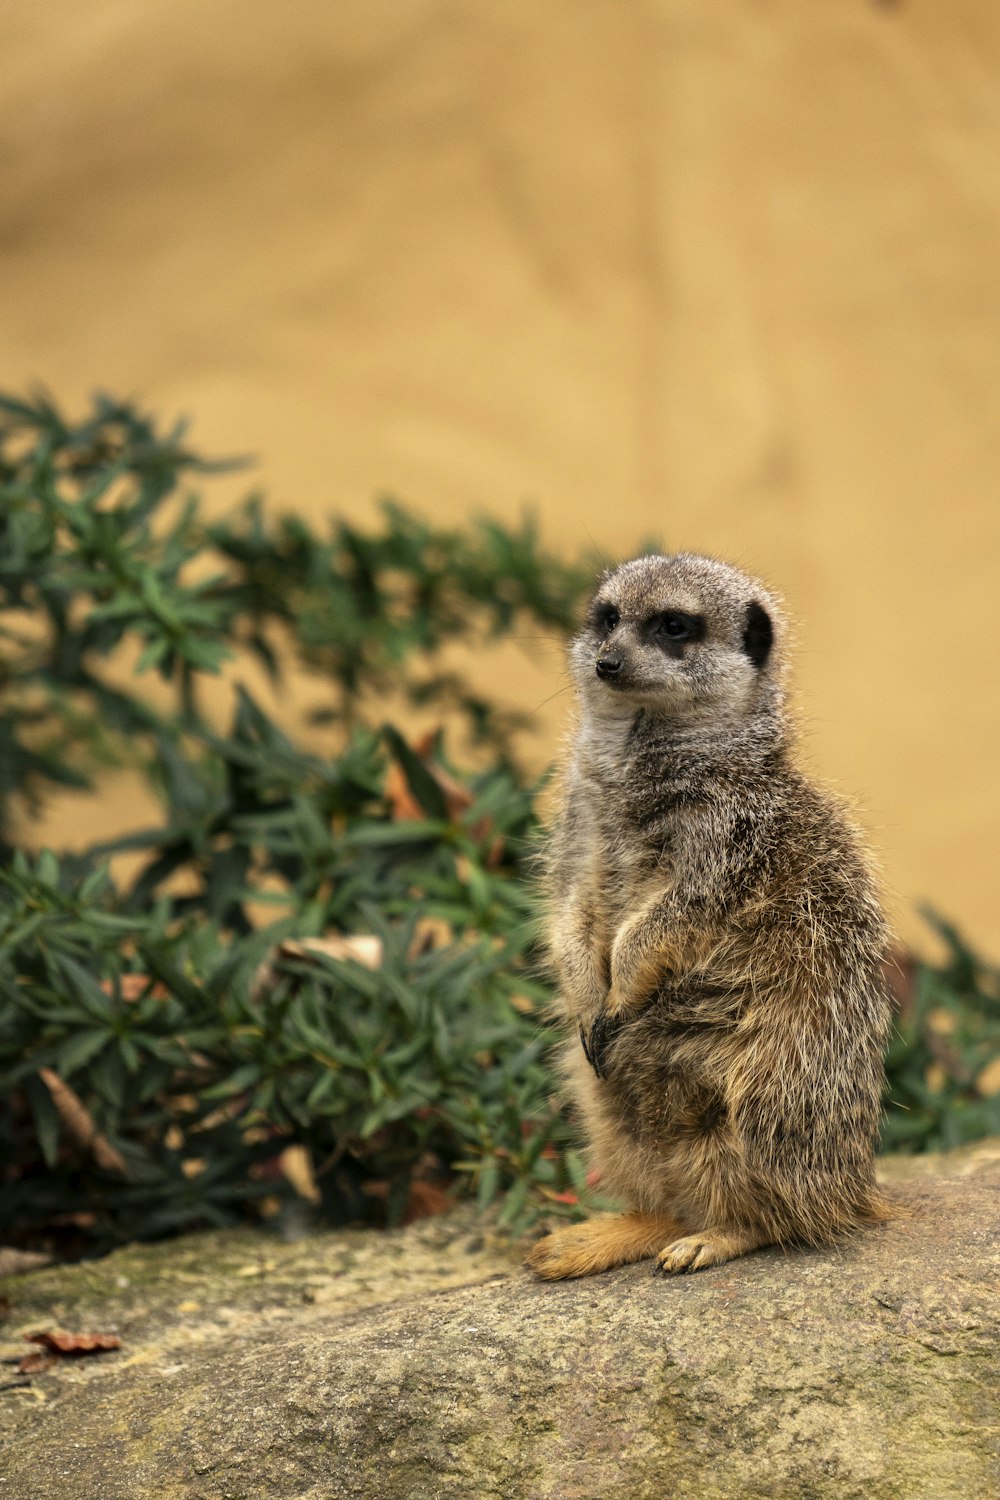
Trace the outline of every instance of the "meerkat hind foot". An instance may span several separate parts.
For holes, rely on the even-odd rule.
[[[656,1269],[666,1274],[671,1274],[702,1269],[737,1258],[765,1245],[768,1241],[762,1236],[749,1231],[719,1227],[710,1227],[700,1232],[675,1240],[659,1252]]]
[[[652,1256],[668,1235],[677,1233],[681,1226],[677,1221],[663,1214],[630,1213],[596,1219],[558,1229],[536,1243],[527,1256],[527,1264],[542,1277],[550,1280],[577,1277],[595,1273]]]

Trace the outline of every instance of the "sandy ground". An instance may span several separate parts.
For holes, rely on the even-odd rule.
[[[912,902],[929,898],[995,952],[1000,702],[996,657],[1000,607],[1000,10],[992,0],[835,0],[809,7],[792,0],[465,0],[291,0],[280,7],[224,0],[6,0],[0,14],[0,385],[42,383],[75,404],[97,386],[135,394],[164,413],[191,412],[203,448],[260,453],[260,477],[277,499],[314,516],[338,507],[361,516],[387,491],[451,521],[481,507],[509,517],[533,500],[550,541],[627,553],[644,536],[717,552],[761,571],[786,595],[799,621],[798,677],[812,763],[858,799],[885,861],[905,932],[915,932]],[[500,663],[507,694],[534,708],[558,685],[558,661],[545,655]],[[132,810],[64,803],[52,836],[75,836]],[[553,751],[566,697],[539,710],[539,760]]]

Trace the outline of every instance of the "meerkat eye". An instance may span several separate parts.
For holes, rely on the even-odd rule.
[[[661,622],[660,629],[662,633],[673,639],[681,639],[689,637],[691,633],[688,622],[677,616],[669,615]]]
[[[620,619],[619,611],[611,604],[600,604],[595,607],[592,613],[592,622],[595,628],[603,633],[608,633],[616,627]]]
[[[704,634],[703,623],[698,618],[679,611],[667,611],[657,617],[653,623],[653,636],[673,642],[697,639]]]

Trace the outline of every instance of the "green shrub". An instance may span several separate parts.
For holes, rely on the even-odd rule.
[[[904,959],[897,1027],[887,1057],[889,1104],[883,1128],[883,1145],[886,1150],[919,1151],[947,1149],[990,1134],[1000,1134],[1000,973],[972,952],[955,927],[928,912],[926,916],[945,944],[946,958],[938,965]]]
[[[573,1214],[593,1198],[547,1066],[549,993],[538,950],[532,871],[539,789],[517,763],[512,736],[518,717],[441,662],[444,646],[569,632],[596,564],[567,565],[544,552],[529,521],[512,530],[484,520],[463,531],[432,528],[391,504],[369,530],[335,518],[326,534],[249,502],[233,518],[209,523],[183,484],[213,469],[131,407],[102,399],[88,420],[73,426],[48,402],[0,399],[0,847],[0,1227],[23,1238],[42,1233],[101,1243],[228,1221],[246,1211],[292,1211],[296,1192],[282,1166],[292,1145],[309,1153],[319,1214],[328,1222],[398,1219],[428,1191],[470,1192],[516,1230],[540,1213]],[[952,958],[938,969],[917,965],[891,1056],[887,1142],[918,1150],[1000,1128],[997,1100],[983,1093],[983,1069],[1000,1047],[996,978],[948,932]],[[161,822],[75,855],[29,854],[31,817],[53,785],[89,787],[112,765],[142,766],[162,802]],[[277,684],[290,666],[322,689],[327,754],[307,748],[318,732],[282,710],[280,725],[239,681],[239,670],[262,666]],[[448,729],[414,747],[385,717],[388,705],[430,707]],[[377,965],[301,946],[332,932],[379,943]],[[450,761],[458,743],[471,765]]]
[[[203,737],[205,681],[226,659],[258,661],[277,680],[282,648],[322,684],[329,701],[318,717],[350,728],[391,693],[437,710],[506,757],[516,716],[476,690],[462,674],[441,667],[441,649],[456,642],[487,643],[522,627],[562,636],[571,626],[593,564],[569,566],[542,551],[530,519],[514,530],[481,519],[466,532],[431,527],[386,502],[380,527],[367,531],[335,517],[322,537],[297,517],[266,518],[259,501],[251,500],[230,520],[207,523],[195,498],[180,492],[182,479],[226,467],[201,461],[183,445],[181,427],[164,436],[132,407],[102,398],[87,421],[71,427],[50,403],[0,398],[0,607],[12,614],[1,640],[0,833],[9,836],[11,798],[37,799],[47,782],[83,785],[87,765],[143,750],[151,770],[167,776],[162,747],[189,732]],[[124,645],[137,646],[136,676],[153,669],[173,690],[173,707],[167,713],[105,669]]]
[[[0,638],[2,835],[10,858],[18,829],[52,783],[85,786],[109,764],[143,765],[163,802],[163,822],[70,857],[16,855],[0,879],[0,1223],[27,1231],[63,1222],[103,1240],[223,1220],[253,1200],[291,1194],[274,1163],[290,1142],[308,1147],[327,1219],[401,1215],[415,1174],[467,1186],[512,1224],[582,1186],[582,1170],[542,1059],[548,1047],[529,864],[537,829],[534,786],[515,763],[509,734],[517,719],[438,664],[441,648],[457,639],[483,646],[516,630],[566,634],[593,566],[568,567],[543,553],[529,521],[514,531],[483,521],[466,533],[431,528],[389,505],[371,531],[336,520],[324,538],[295,518],[268,519],[258,503],[212,525],[179,487],[185,475],[211,469],[129,407],[102,400],[89,420],[73,428],[49,403],[0,402],[0,596],[11,624]],[[260,662],[277,681],[288,658],[323,684],[334,754],[320,758],[237,684],[228,727],[219,728],[218,666]],[[440,713],[454,736],[491,747],[477,772],[450,766],[441,734],[418,752],[378,717],[389,694]],[[267,987],[252,984],[264,956],[284,940],[330,933],[379,935],[384,957],[376,974],[350,961],[282,956]],[[142,855],[138,871],[112,885],[106,862],[122,852]],[[414,953],[419,924],[436,924],[437,945]],[[122,652],[137,643],[136,671],[122,683]],[[97,1152],[73,1111],[74,1099],[105,1148]],[[141,691],[152,670],[170,693]]]

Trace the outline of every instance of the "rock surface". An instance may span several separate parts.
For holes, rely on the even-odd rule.
[[[0,1497],[21,1500],[52,1494],[64,1500],[274,1500],[376,1497],[381,1500],[494,1497],[515,1500],[664,1500],[697,1495],[700,1500],[822,1500],[936,1500],[1000,1493],[1000,1142],[949,1157],[894,1167],[886,1174],[913,1215],[828,1253],[770,1251],[685,1278],[653,1277],[648,1264],[575,1283],[539,1285],[465,1213],[427,1222],[395,1235],[328,1234],[285,1245],[248,1231],[194,1236],[172,1244],[129,1249],[92,1264],[39,1271],[0,1284],[10,1304],[0,1354],[23,1354],[22,1334],[43,1326],[121,1334],[121,1351],[58,1365],[20,1386],[10,1364],[0,1383]]]

